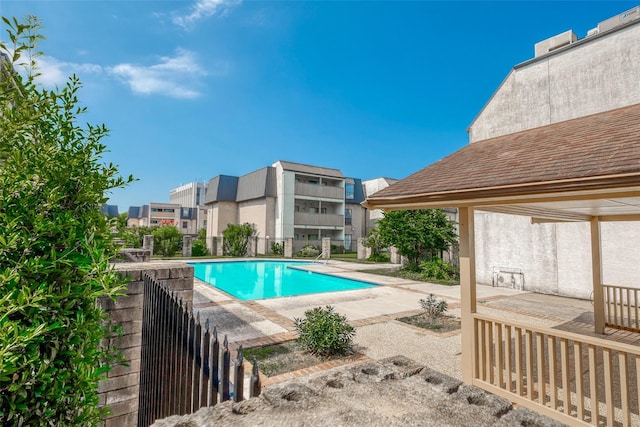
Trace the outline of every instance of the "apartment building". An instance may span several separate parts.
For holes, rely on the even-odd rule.
[[[367,233],[367,209],[360,204],[365,198],[364,185],[361,179],[345,177],[340,170],[280,160],[268,166],[239,177],[219,175],[209,180],[205,204],[208,209],[207,237],[221,236],[228,224],[255,223],[259,239],[258,252],[264,253],[267,238],[273,241],[282,241],[287,238],[293,238],[295,252],[310,244],[319,246],[322,238],[330,237],[335,245],[343,246],[348,250],[355,250],[355,241]]]
[[[182,185],[169,191],[169,203],[178,204],[184,208],[193,208],[204,205],[208,184],[204,182],[191,182]]]
[[[178,225],[181,217],[181,206],[177,204],[167,203],[149,203],[151,204],[140,206],[130,206],[128,212],[127,226],[132,227],[147,227],[165,225]]]

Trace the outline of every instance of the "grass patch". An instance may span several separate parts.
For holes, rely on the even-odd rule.
[[[460,285],[459,280],[443,280],[432,278],[426,278],[422,275],[420,273],[403,270],[399,268],[380,268],[382,269],[361,270],[361,272],[380,275],[384,276],[402,278],[410,280],[432,283],[439,284],[447,286],[456,286]]]

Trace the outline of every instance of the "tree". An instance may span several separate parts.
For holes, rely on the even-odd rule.
[[[159,254],[164,257],[169,257],[174,256],[177,251],[180,250],[182,242],[182,233],[173,225],[163,225],[153,229],[152,233],[154,238],[154,253]]]
[[[248,247],[250,238],[256,235],[256,230],[255,225],[247,223],[242,224],[229,224],[223,232],[223,250],[225,255],[239,257],[247,256]]]
[[[377,228],[373,228],[368,232],[366,237],[363,242],[364,246],[371,249],[371,253],[368,260],[375,261],[381,261],[387,259],[382,253],[386,246],[382,240],[379,229]]]
[[[0,145],[3,159],[0,169],[0,425],[97,425],[108,409],[98,407],[98,384],[117,360],[117,354],[100,344],[112,336],[105,314],[97,302],[102,297],[115,298],[126,284],[110,263],[117,253],[110,231],[112,224],[100,210],[107,201],[106,193],[131,181],[121,178],[115,165],[101,163],[106,147],[101,141],[109,133],[104,125],[77,125],[78,116],[86,111],[78,102],[79,80],[73,75],[61,89],[47,90],[36,84],[36,46],[40,38],[40,21],[29,16],[23,22],[3,17],[11,45],[0,44],[0,52],[8,53],[0,66]]]
[[[421,260],[428,259],[440,255],[439,252],[446,250],[458,240],[455,230],[455,223],[449,219],[441,209],[423,209],[421,210],[402,210],[385,212],[384,216],[377,224],[382,242],[388,246],[395,246],[400,254],[406,256],[411,266],[417,266]]]

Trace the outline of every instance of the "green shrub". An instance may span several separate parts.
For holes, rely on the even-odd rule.
[[[160,255],[164,257],[172,257],[182,248],[182,234],[174,225],[164,225],[154,229],[153,232],[154,242],[153,246],[154,250],[154,254]]]
[[[446,312],[448,308],[448,304],[445,300],[441,300],[436,297],[431,293],[426,299],[420,299],[419,302],[421,307],[425,314],[431,321],[435,321],[437,319]]]
[[[425,279],[433,279],[442,280],[446,281],[456,279],[458,275],[457,271],[453,265],[438,258],[435,258],[430,261],[424,261],[419,264],[419,266]]]
[[[210,255],[209,251],[206,245],[206,229],[201,229],[198,233],[197,238],[192,241],[192,256],[197,257]]]
[[[249,242],[250,238],[256,235],[256,230],[255,225],[247,223],[243,224],[229,224],[223,232],[223,251],[225,255],[237,257],[243,257],[247,255]]]
[[[295,328],[299,335],[298,342],[311,353],[325,357],[335,355],[343,355],[349,353],[352,348],[352,340],[355,333],[355,329],[347,323],[346,317],[335,312],[332,306],[327,305],[325,308],[317,307],[306,311],[304,319],[295,318],[294,321]]]
[[[344,246],[331,244],[331,254],[343,254],[345,253],[345,249]]]
[[[114,165],[101,163],[106,147],[101,141],[108,131],[104,125],[78,125],[78,115],[85,111],[77,99],[80,81],[72,76],[61,89],[45,90],[35,83],[35,44],[41,37],[39,20],[29,16],[24,23],[3,18],[14,45],[7,46],[0,42],[0,51],[13,52],[11,62],[0,64],[0,282],[0,425],[94,426],[100,423],[108,409],[98,407],[98,384],[117,360],[116,353],[100,344],[112,336],[97,298],[116,296],[126,284],[110,263],[116,253],[110,229],[116,226],[116,219],[110,223],[100,211],[106,193],[129,182],[120,177]],[[14,71],[26,63],[26,73]]]
[[[271,245],[271,252],[275,255],[283,256],[284,254],[284,243],[272,242]]]
[[[312,245],[308,245],[303,248],[297,255],[297,256],[302,257],[315,257],[319,255],[320,254],[320,250]]]

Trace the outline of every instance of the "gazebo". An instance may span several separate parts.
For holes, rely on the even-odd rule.
[[[570,425],[640,425],[638,393],[640,386],[640,347],[615,340],[615,334],[604,334],[611,328],[640,332],[639,301],[640,288],[605,285],[602,279],[602,252],[600,224],[607,221],[640,221],[640,104],[473,143],[414,174],[372,195],[364,203],[368,208],[390,210],[455,207],[459,209],[460,259],[460,276],[462,303],[463,380]],[[594,319],[594,334],[583,334],[533,326],[479,313],[476,298],[474,219],[475,210],[526,216],[534,223],[553,222],[586,222],[590,224]]]

